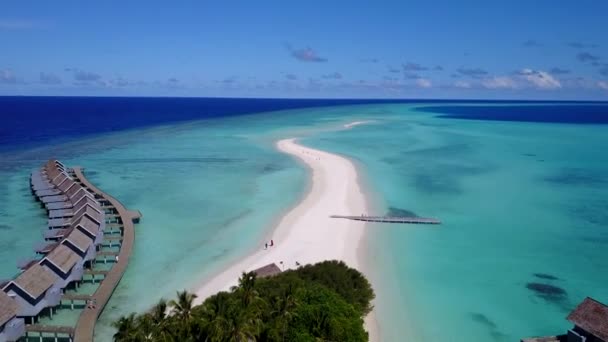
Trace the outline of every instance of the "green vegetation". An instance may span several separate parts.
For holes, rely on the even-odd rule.
[[[179,292],[177,298],[169,302],[162,300],[147,313],[139,315],[133,313],[116,321],[113,325],[118,329],[113,340],[123,342],[156,341],[207,341],[211,342],[230,341],[236,342],[255,341],[293,341],[297,342],[314,341],[368,341],[368,335],[363,326],[363,317],[372,310],[371,304],[374,294],[369,282],[359,271],[347,267],[343,262],[326,261],[313,265],[308,265],[270,277],[257,279],[255,273],[243,273],[237,286],[233,287],[230,292],[220,292],[208,298],[200,306],[193,306],[195,295],[185,291]]]

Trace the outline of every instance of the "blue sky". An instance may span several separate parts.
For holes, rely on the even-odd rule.
[[[0,6],[0,95],[181,96],[391,98],[560,99],[593,99],[608,100],[608,1],[339,1],[180,1],[176,3],[147,1],[46,1],[34,2],[5,0]]]

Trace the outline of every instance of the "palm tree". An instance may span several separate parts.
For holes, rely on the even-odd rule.
[[[177,300],[172,300],[168,303],[172,308],[172,313],[181,318],[185,320],[189,320],[191,318],[191,314],[193,306],[194,299],[198,296],[185,290],[177,293]]]
[[[157,304],[153,306],[149,313],[154,323],[158,324],[163,322],[165,320],[167,313],[167,309],[168,305],[166,300],[162,297]]]
[[[285,337],[287,330],[288,324],[297,314],[293,313],[299,304],[296,298],[294,288],[292,284],[289,284],[282,294],[282,297],[277,297],[273,303],[273,307],[274,309],[271,313],[276,319],[280,326],[279,328],[281,333],[281,340],[285,341]]]
[[[259,317],[259,313],[256,311],[245,309],[240,309],[235,307],[225,321],[227,338],[226,341],[233,342],[239,342],[256,341],[259,333],[263,325],[262,321]]]
[[[226,318],[231,304],[230,301],[230,294],[226,292],[221,292],[210,297],[205,301],[204,305],[197,308],[194,313],[199,327],[207,336],[208,341],[213,342],[220,341],[224,341],[226,338],[227,325],[228,325]]]
[[[242,275],[239,279],[238,286],[234,286],[231,288],[232,292],[236,292],[240,293],[241,298],[243,307],[247,307],[257,298],[259,298],[258,292],[255,289],[255,285],[257,277],[256,272],[250,272],[246,273],[244,271]]]
[[[114,340],[118,342],[134,342],[139,340],[139,330],[137,325],[135,313],[132,313],[127,316],[121,316],[118,321],[111,324],[118,330],[113,336]]]

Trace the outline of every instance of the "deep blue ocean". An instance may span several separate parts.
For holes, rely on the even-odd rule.
[[[0,129],[0,151],[33,147],[50,141],[59,142],[94,134],[124,130],[177,122],[301,108],[370,104],[407,103],[426,103],[430,105],[417,110],[438,114],[439,117],[485,120],[585,123],[608,123],[607,104],[567,102],[575,106],[575,110],[546,102],[506,101],[384,100],[360,99],[265,99],[243,98],[176,98],[82,97],[0,97],[0,112],[3,120]],[[483,104],[501,104],[516,103],[522,106],[488,107]],[[475,106],[435,106],[442,103],[449,104],[475,104]]]

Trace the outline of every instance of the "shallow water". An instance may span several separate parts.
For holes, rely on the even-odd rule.
[[[570,326],[564,316],[586,296],[592,296],[604,302],[608,301],[608,260],[604,257],[608,246],[608,155],[600,152],[608,146],[608,127],[537,123],[474,121],[437,118],[413,112],[401,106],[384,106],[386,112],[373,124],[334,134],[322,134],[306,141],[315,146],[342,153],[358,160],[366,168],[367,181],[382,199],[385,210],[389,207],[401,208],[422,216],[436,217],[444,221],[440,227],[418,226],[373,226],[371,249],[382,285],[377,306],[383,339],[387,341],[403,340],[404,335],[415,341],[453,340],[455,336],[466,336],[469,341],[512,341],[527,336],[561,333]],[[410,329],[404,332],[403,321],[407,321]]]
[[[171,298],[177,290],[193,287],[231,261],[260,247],[279,215],[295,204],[306,188],[306,170],[290,158],[275,151],[273,144],[278,137],[305,136],[304,143],[351,157],[359,166],[375,205],[381,212],[393,208],[443,220],[441,227],[370,225],[369,263],[378,291],[377,309],[383,340],[439,341],[465,335],[470,340],[516,340],[523,336],[559,333],[569,326],[564,318],[568,311],[587,295],[608,302],[608,263],[603,256],[608,245],[608,178],[608,157],[600,152],[608,146],[607,126],[458,120],[412,110],[412,105],[376,105],[318,108],[179,123],[99,135],[71,142],[5,154],[0,176],[0,260],[0,278],[15,275],[14,261],[31,255],[31,246],[40,240],[40,229],[46,222],[42,211],[27,191],[27,174],[52,154],[71,165],[83,165],[91,182],[121,200],[128,208],[140,210],[144,217],[136,229],[135,248],[127,271],[101,319],[95,336],[106,341],[112,333],[110,323],[124,313],[145,310],[162,297]],[[348,130],[335,130],[345,123],[369,119],[375,122]]]

